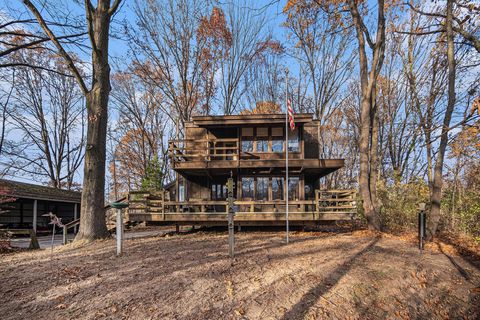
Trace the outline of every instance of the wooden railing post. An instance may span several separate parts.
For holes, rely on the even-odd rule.
[[[67,227],[65,224],[63,227],[63,242],[62,240],[63,245],[66,245],[67,243]]]

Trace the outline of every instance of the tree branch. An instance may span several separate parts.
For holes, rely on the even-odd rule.
[[[41,39],[27,43],[16,45],[14,47],[1,52],[0,53],[0,57],[6,56],[7,55],[13,52],[33,46],[46,42],[50,40],[50,38],[41,38]],[[86,34],[84,31],[83,33],[81,33],[70,35],[62,36],[57,38],[58,40],[65,39],[82,36]],[[39,37],[37,36],[36,36],[32,35],[32,37]],[[26,35],[26,36],[30,36],[31,35]]]
[[[85,83],[85,82],[71,57],[66,51],[61,44],[58,39],[53,33],[48,26],[40,13],[37,9],[32,3],[31,1],[27,0],[22,0],[25,5],[32,13],[36,18],[38,22],[47,35],[58,49],[61,55],[66,61],[68,66],[72,72],[80,87],[84,95],[87,95],[89,91]]]
[[[115,1],[108,11],[108,14],[111,16],[115,13],[119,6],[121,2],[121,0],[115,0]]]

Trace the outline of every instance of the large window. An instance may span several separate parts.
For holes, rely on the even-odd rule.
[[[289,152],[299,152],[300,150],[299,132],[297,127],[293,130],[295,131],[289,131],[288,134],[288,148]]]
[[[253,152],[253,146],[254,138],[253,140],[254,132],[254,128],[246,127],[244,128],[242,128],[242,133],[241,131],[242,136],[242,140],[241,144],[242,152]]]
[[[269,178],[267,177],[259,177],[257,178],[256,195],[256,200],[268,200],[268,186]]]
[[[241,179],[242,183],[242,198],[249,198],[253,199],[254,197],[254,178],[252,177],[245,177]]]
[[[299,178],[297,177],[289,177],[288,190],[288,196],[289,200],[298,200],[299,198]]]
[[[272,152],[283,152],[283,140],[278,138],[272,137]]]
[[[271,200],[284,200],[284,186],[283,188],[284,182],[284,178],[282,177],[273,177],[272,180],[272,195],[273,199]]]
[[[256,145],[256,151],[259,152],[268,152],[268,138],[258,138]]]
[[[283,128],[281,127],[273,127],[271,128],[272,144],[272,152],[283,152],[284,150],[283,144],[284,146]]]
[[[253,152],[253,139],[249,138],[242,138],[242,151],[245,152]]]

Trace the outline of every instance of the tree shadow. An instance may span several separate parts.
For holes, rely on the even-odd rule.
[[[453,266],[457,269],[460,274],[465,280],[470,281],[471,278],[465,269],[464,269],[450,256],[444,251],[441,245],[437,243],[437,246],[439,250],[443,255],[447,257]]]
[[[454,247],[459,252],[463,259],[467,262],[473,267],[480,271],[480,256],[478,253],[471,250],[460,244],[453,241],[448,237],[440,237],[441,241],[446,243]],[[443,251],[441,253],[445,254]]]
[[[290,310],[285,313],[282,319],[286,320],[295,319],[303,319],[310,308],[315,304],[318,299],[325,294],[349,272],[353,265],[353,262],[371,249],[381,238],[375,238],[364,248],[343,263],[327,276],[319,283],[308,291]]]

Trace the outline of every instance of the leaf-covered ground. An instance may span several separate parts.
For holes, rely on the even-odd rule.
[[[459,256],[449,245],[433,244],[421,255],[415,244],[399,237],[377,236],[367,232],[343,233],[301,232],[292,233],[290,245],[284,245],[284,232],[241,232],[236,234],[236,259],[232,262],[227,256],[227,236],[225,232],[203,232],[126,240],[125,255],[118,258],[114,256],[114,240],[106,240],[82,246],[72,244],[54,249],[53,258],[49,250],[0,255],[0,318],[7,319],[281,319],[480,319],[480,271],[478,262]]]

